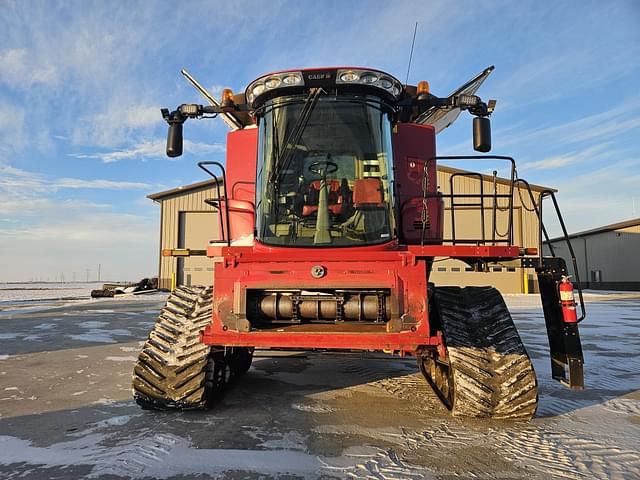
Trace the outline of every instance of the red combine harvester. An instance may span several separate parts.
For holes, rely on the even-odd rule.
[[[222,240],[211,242],[207,250],[164,250],[164,256],[206,255],[216,262],[212,287],[178,287],[169,297],[134,367],[133,389],[136,402],[145,409],[196,409],[208,407],[230,381],[248,371],[255,348],[368,350],[415,356],[424,376],[454,415],[503,419],[531,419],[537,408],[537,381],[534,369],[500,293],[493,287],[438,286],[428,281],[435,257],[457,259],[482,272],[494,264],[536,269],[548,333],[553,377],[576,389],[583,388],[583,359],[577,324],[584,318],[584,304],[580,293],[581,316],[576,316],[576,304],[563,259],[542,256],[542,241],[533,248],[513,245],[513,190],[527,194],[538,216],[541,239],[546,232],[541,220],[542,198],[551,197],[566,237],[566,231],[552,191],[543,191],[536,200],[528,183],[516,177],[514,159],[500,156],[436,157],[435,136],[465,110],[473,114],[474,149],[487,153],[491,147],[489,118],[496,101],[483,102],[475,93],[494,67],[490,67],[444,99],[431,95],[427,81],[412,87],[381,71],[365,68],[329,68],[283,71],[259,77],[239,96],[226,89],[219,104],[184,70],[183,74],[208,98],[210,105],[182,104],[174,111],[161,111],[169,126],[167,154],[173,157],[182,155],[182,126],[186,119],[219,116],[234,130],[228,134],[226,168],[218,162],[202,162],[198,165],[216,179],[217,198],[206,201],[217,209]],[[441,193],[437,187],[436,164],[439,159],[501,161],[511,169],[509,193]],[[481,216],[482,233],[478,239],[455,238],[455,211],[473,204]],[[499,201],[509,206],[507,234],[497,234],[496,213]],[[452,218],[451,237],[444,238],[445,206]],[[485,223],[493,232],[485,239]],[[481,181],[481,174],[466,172]]]

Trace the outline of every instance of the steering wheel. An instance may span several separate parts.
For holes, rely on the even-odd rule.
[[[322,176],[328,174],[335,173],[338,169],[338,165],[332,161],[326,160],[322,160],[320,161],[316,161],[312,163],[308,166],[308,170],[313,173]]]

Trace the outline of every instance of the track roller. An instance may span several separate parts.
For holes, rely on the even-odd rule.
[[[212,308],[211,303],[212,287],[179,287],[169,297],[140,353],[134,368],[132,382],[134,399],[144,409],[167,410],[175,409],[179,410],[202,409],[208,408],[216,397],[232,379],[241,375],[249,369],[254,349],[238,348],[211,347],[200,342],[200,331],[211,322]]]
[[[423,374],[453,415],[499,419],[528,420],[533,417],[537,408],[537,380],[532,364],[501,295],[496,289],[489,287],[436,287],[431,298],[431,313],[432,325],[442,330],[446,348],[446,356],[441,358],[436,351],[427,351],[417,359]]]

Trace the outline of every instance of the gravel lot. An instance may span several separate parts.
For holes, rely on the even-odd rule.
[[[133,362],[166,296],[158,295],[88,301],[66,305],[42,304],[0,308],[0,478],[225,478],[371,478],[375,479],[522,478],[640,478],[640,295],[588,295],[588,318],[582,325],[587,390],[573,393],[551,380],[543,316],[535,297],[510,296],[506,298],[535,366],[540,384],[540,408],[533,422],[521,424],[467,420],[450,417],[418,372],[413,359],[399,359],[376,354],[294,353],[271,356],[260,352],[251,369],[209,412],[161,413],[142,412],[131,400],[130,381]]]

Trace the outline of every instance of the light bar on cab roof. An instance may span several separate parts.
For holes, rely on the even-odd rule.
[[[304,85],[304,82],[302,72],[291,71],[289,72],[271,74],[260,78],[251,83],[246,90],[246,96],[249,103],[252,104],[257,97],[270,90],[287,87],[299,87]]]
[[[323,88],[329,90],[336,88],[343,90],[376,89],[397,101],[401,97],[403,90],[402,83],[390,75],[379,71],[359,68],[326,68],[322,69],[310,69],[295,71],[289,71],[265,75],[252,82],[245,91],[247,101],[253,108],[262,103],[259,98],[263,97],[263,101],[267,98],[287,94],[278,92],[290,88],[299,92],[314,88]]]
[[[402,84],[396,79],[388,75],[381,72],[371,70],[351,69],[341,69],[337,71],[336,80],[336,84],[357,84],[376,87],[380,88],[398,99],[402,91]]]

